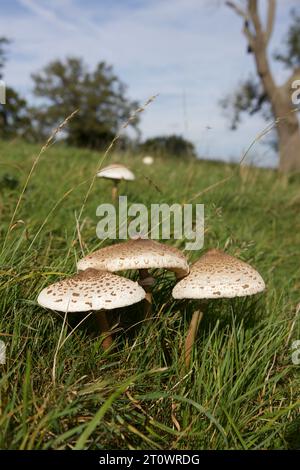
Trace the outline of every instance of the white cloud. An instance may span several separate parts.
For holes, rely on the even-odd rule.
[[[20,4],[32,11],[37,17],[45,21],[60,27],[63,29],[74,31],[75,29],[72,23],[62,20],[59,15],[54,12],[50,10],[45,6],[41,5],[42,2],[37,3],[35,0],[19,0]]]

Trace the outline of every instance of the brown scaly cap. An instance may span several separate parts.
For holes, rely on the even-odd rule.
[[[89,269],[85,271],[68,278],[59,281],[42,290],[38,297],[38,302],[41,306],[52,310],[64,312],[80,312],[105,309],[106,310],[127,306],[138,302],[145,298],[145,291],[135,282],[123,277],[108,272],[98,271],[93,269]]]
[[[255,294],[265,289],[265,284],[259,273],[252,267],[248,264],[219,250],[210,250],[192,265],[189,275],[179,282],[174,288],[172,294],[175,299],[189,298],[194,299],[227,298],[240,297]]]
[[[84,270],[90,268],[109,271],[113,272],[118,271],[136,269],[149,269],[162,268],[174,271],[180,277],[188,274],[189,268],[187,261],[183,253],[177,248],[148,239],[139,238],[135,240],[131,240],[105,247],[90,254],[78,262],[77,266],[78,270]]]

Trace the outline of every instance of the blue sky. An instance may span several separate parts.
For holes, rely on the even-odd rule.
[[[254,72],[253,56],[246,54],[246,41],[241,33],[242,21],[220,0],[52,0],[0,0],[0,36],[7,36],[13,40],[10,50],[10,59],[7,65],[5,78],[8,85],[16,87],[21,93],[30,98],[32,87],[31,74],[39,70],[51,60],[68,56],[82,56],[91,67],[103,59],[113,65],[115,71],[128,86],[128,96],[143,103],[148,97],[158,93],[158,98],[150,105],[142,116],[141,129],[144,137],[162,134],[180,133],[194,142],[200,155],[228,160],[237,160],[255,137],[267,124],[257,116],[251,118],[245,117],[241,126],[234,132],[229,130],[228,120],[219,105],[220,99],[232,91],[237,84]],[[290,21],[289,12],[292,6],[299,4],[296,0],[278,0],[275,29],[269,49],[270,55],[281,46]],[[258,144],[248,158],[262,165],[276,165],[276,157],[266,145]],[[287,78],[287,72],[278,64],[271,62],[276,80],[280,85]],[[266,1],[260,0],[261,12],[265,13]]]

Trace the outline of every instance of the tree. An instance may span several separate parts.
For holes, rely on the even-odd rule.
[[[277,85],[271,71],[267,51],[274,26],[276,0],[268,0],[267,22],[264,28],[262,24],[258,9],[258,0],[245,0],[245,9],[238,4],[231,1],[225,3],[243,18],[244,26],[243,31],[248,43],[247,51],[253,54],[258,78],[254,80],[251,78],[241,85],[234,97],[225,99],[222,103],[224,107],[232,106],[234,113],[232,124],[235,129],[240,120],[240,112],[248,111],[251,115],[261,110],[266,118],[272,116],[276,122],[276,129],[279,155],[280,159],[279,168],[281,172],[288,173],[294,171],[300,171],[300,134],[298,118],[295,107],[292,102],[292,84],[295,80],[300,78],[300,18],[294,14],[294,18],[285,42],[285,50],[282,54],[277,53],[275,59],[284,63],[292,71],[289,79],[282,85]]]
[[[28,111],[27,104],[26,100],[19,96],[19,95],[13,88],[7,87],[6,90],[6,105],[0,105],[0,138],[7,139],[17,137],[26,137],[27,133],[30,134],[30,119],[28,115]]]
[[[30,130],[30,120],[28,114],[27,102],[11,87],[6,87],[6,104],[0,104],[0,138],[10,138],[19,136],[23,136]],[[0,40],[0,79],[3,79],[3,71],[6,60],[6,46],[11,42],[6,38],[1,37]]]
[[[164,155],[177,157],[181,158],[196,157],[196,152],[193,143],[185,139],[181,136],[175,135],[171,135],[169,136],[161,136],[150,138],[141,144],[140,145],[140,150],[144,152],[151,153],[160,156],[164,156]]]
[[[50,63],[39,73],[33,75],[34,85],[34,94],[43,100],[41,106],[33,108],[32,115],[38,133],[44,136],[75,110],[78,109],[78,113],[69,123],[65,130],[67,143],[74,145],[95,148],[102,148],[106,146],[120,129],[120,125],[126,121],[138,105],[126,97],[126,87],[113,72],[112,67],[103,62],[99,63],[92,72],[88,70],[80,58],[68,58],[64,61],[58,60]],[[129,124],[136,129],[137,120]]]

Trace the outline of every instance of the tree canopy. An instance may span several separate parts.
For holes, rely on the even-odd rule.
[[[57,60],[49,64],[40,72],[33,75],[35,96],[41,99],[39,105],[32,109],[33,121],[39,135],[48,135],[50,131],[74,111],[78,108],[78,113],[67,125],[65,138],[69,144],[94,148],[102,148],[106,146],[120,129],[121,124],[125,122],[137,107],[137,103],[127,98],[126,93],[126,87],[114,73],[112,67],[104,62],[98,63],[94,69],[90,71],[81,59],[76,57],[69,57],[65,61]],[[129,124],[136,129],[137,119]]]
[[[283,52],[277,52],[274,56],[275,60],[281,61],[286,67],[292,70],[300,67],[300,12],[297,12],[294,8],[291,11],[291,19],[292,21],[286,36],[283,42]]]
[[[193,143],[179,135],[171,135],[169,136],[161,136],[149,138],[144,141],[141,145],[140,148],[142,151],[151,153],[160,156],[165,155],[183,158],[196,157],[196,151]]]
[[[6,90],[6,104],[0,104],[0,138],[12,138],[18,136],[23,136],[28,132],[31,127],[27,104],[26,100],[19,95],[17,91],[7,85]],[[4,68],[7,56],[7,47],[10,42],[7,38],[2,37],[0,40],[0,79],[4,78]]]

